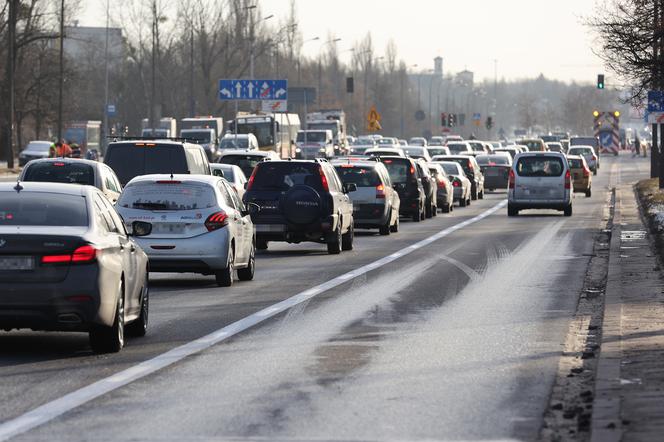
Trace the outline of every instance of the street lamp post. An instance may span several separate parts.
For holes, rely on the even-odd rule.
[[[301,60],[299,54],[298,56],[298,62],[297,60],[298,68],[298,84],[301,85]],[[309,42],[316,41],[320,40],[320,37],[317,36],[307,40],[303,40],[302,45],[303,45]]]
[[[318,64],[318,75],[319,79],[318,90],[319,104],[319,108],[322,108],[322,89],[323,85],[322,78],[322,48],[329,44],[334,44],[339,41],[341,41],[341,38],[336,38],[322,43],[319,51]]]

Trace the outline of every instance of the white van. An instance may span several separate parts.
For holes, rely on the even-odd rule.
[[[508,216],[515,216],[523,209],[551,209],[563,211],[565,216],[572,216],[572,181],[570,169],[565,155],[558,152],[529,152],[517,154],[509,173],[508,192]]]
[[[331,130],[300,130],[297,135],[296,142],[296,158],[301,159],[330,158],[334,157],[334,138]]]

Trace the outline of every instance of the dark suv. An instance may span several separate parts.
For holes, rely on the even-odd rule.
[[[422,184],[425,194],[425,215],[427,219],[437,215],[436,183],[431,174],[428,167],[427,161],[421,158],[416,159],[417,172]]]
[[[291,243],[298,243],[306,241],[325,243],[330,254],[338,254],[342,250],[352,250],[354,235],[353,204],[347,193],[357,190],[356,185],[351,183],[343,186],[334,168],[325,160],[318,159],[313,161],[298,160],[270,161],[257,164],[247,184],[247,190],[244,196],[245,203],[256,203],[261,209],[253,214],[252,219],[256,227],[258,249],[266,250],[270,241],[285,241]]]
[[[445,161],[453,161],[459,163],[467,176],[471,183],[471,200],[484,199],[484,176],[475,158],[476,157],[465,155],[459,155],[457,156],[450,156],[445,158]]]
[[[398,193],[401,201],[399,213],[403,216],[410,216],[416,222],[424,220],[426,215],[426,195],[419,170],[419,165],[411,158],[384,156],[378,159],[385,165],[387,169],[394,187]]]

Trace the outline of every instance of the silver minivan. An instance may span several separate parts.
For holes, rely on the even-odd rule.
[[[508,195],[508,216],[515,216],[523,209],[551,209],[563,211],[565,216],[572,216],[572,181],[569,166],[565,155],[557,152],[529,152],[516,155],[513,165],[509,172]]]

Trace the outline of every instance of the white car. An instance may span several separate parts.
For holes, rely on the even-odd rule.
[[[240,149],[252,151],[259,149],[257,138],[254,134],[225,134],[223,138],[220,140],[219,149],[223,150],[226,149]]]
[[[454,200],[459,202],[460,207],[465,207],[471,204],[472,190],[471,182],[466,175],[462,167],[459,163],[452,161],[435,161],[431,164],[440,164],[447,175],[453,187]]]
[[[563,211],[565,216],[572,216],[572,181],[570,168],[565,155],[557,152],[530,152],[518,154],[515,158],[509,173],[508,190],[508,216],[515,216],[523,209],[551,209]]]
[[[225,179],[214,176],[192,175],[158,175],[137,176],[127,184],[116,206],[129,230],[135,220],[152,224],[151,234],[136,239],[140,246],[148,255],[151,272],[188,272],[214,275],[219,286],[231,286],[236,272],[239,279],[245,281],[253,279],[255,266],[255,230],[248,211],[235,191]]]
[[[250,177],[256,165],[261,162],[280,159],[276,152],[272,151],[265,151],[259,150],[255,151],[237,150],[230,150],[223,150],[217,163],[237,165],[242,170],[246,177]]]
[[[229,183],[237,192],[241,200],[246,190],[245,187],[247,179],[244,173],[238,166],[229,164],[212,163],[210,165],[213,175],[225,178]]]
[[[383,147],[377,148],[367,149],[364,153],[365,156],[394,156],[407,157],[402,148],[394,148]]]

